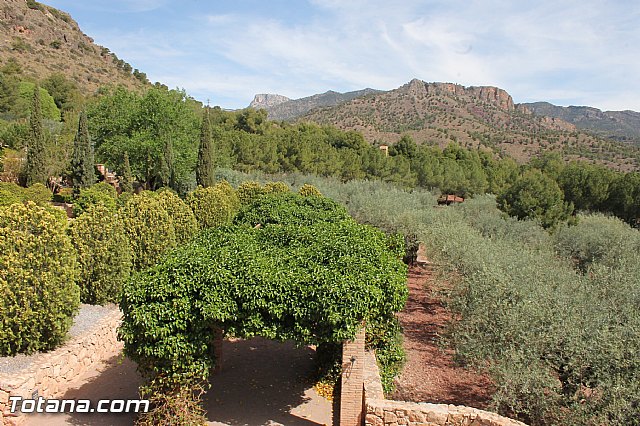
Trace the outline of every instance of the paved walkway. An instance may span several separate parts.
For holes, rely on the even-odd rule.
[[[332,413],[331,403],[318,395],[313,389],[312,380],[314,351],[307,347],[297,348],[291,343],[281,343],[258,338],[248,340],[225,341],[223,347],[223,369],[211,378],[212,389],[205,396],[204,404],[211,425],[254,426],[270,425],[305,426],[330,425]],[[98,399],[136,399],[140,378],[135,369],[135,364],[126,359],[120,360],[114,358],[107,363],[102,371],[93,371],[78,379],[78,386],[66,393],[65,398],[90,399],[95,403]],[[47,425],[56,426],[68,425],[123,426],[133,424],[133,414],[81,414],[32,415],[27,422],[27,426]]]

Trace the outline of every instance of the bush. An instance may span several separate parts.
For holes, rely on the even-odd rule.
[[[239,186],[237,190],[237,194],[241,204],[247,204],[259,196],[264,195],[266,192],[260,183],[255,181],[248,181],[243,183]]]
[[[578,225],[560,228],[554,236],[557,252],[572,259],[580,271],[586,272],[591,264],[595,262],[602,263],[610,267],[617,267],[619,260],[631,253],[640,253],[640,232],[632,228],[620,219],[599,214],[580,215]]]
[[[321,192],[315,187],[309,184],[305,184],[299,189],[298,194],[302,196],[322,196]]]
[[[0,295],[0,319],[0,355],[10,355],[52,349],[63,341],[71,325],[79,304],[79,290],[77,284],[77,265],[75,252],[66,233],[66,220],[61,220],[46,209],[38,206],[32,202],[27,202],[26,205],[18,204],[0,208]]]
[[[85,212],[88,207],[94,205],[102,205],[112,211],[116,211],[116,201],[117,193],[114,187],[105,182],[101,182],[84,189],[81,189],[79,194],[73,202],[73,211],[75,216],[78,216]]]
[[[40,183],[36,183],[31,186],[24,189],[24,194],[25,200],[33,201],[36,204],[40,206],[47,206],[52,199],[52,192],[44,185]]]
[[[52,195],[51,191],[44,185],[40,183],[37,183],[28,188],[24,188],[14,183],[10,183],[0,182],[0,206],[8,206],[17,203],[24,203],[28,201],[32,201],[39,206],[43,207],[48,206],[48,202],[51,201]]]
[[[265,195],[257,198],[252,202],[242,207],[236,217],[234,223],[255,226],[259,224],[263,226],[270,224],[305,225],[320,222],[337,222],[351,219],[345,208],[328,198],[322,197],[305,197],[290,192]]]
[[[155,264],[166,251],[176,246],[175,230],[169,215],[160,202],[154,196],[136,195],[130,198],[121,210],[125,231],[129,239],[132,252],[133,265],[135,270],[140,270]]]
[[[118,301],[122,285],[129,277],[132,264],[132,255],[130,245],[124,229],[122,220],[116,213],[102,205],[95,205],[89,207],[85,213],[73,221],[70,232],[72,242],[77,252],[80,269],[80,278],[81,302],[91,304],[102,304]]]
[[[24,199],[24,192],[23,188],[18,185],[14,183],[0,182],[0,207],[7,206],[14,204],[23,203]]]
[[[175,234],[177,245],[182,245],[190,241],[198,230],[198,223],[192,210],[183,200],[179,198],[177,194],[170,190],[165,189],[158,192],[157,199],[162,207],[166,210],[169,215]]]
[[[266,193],[281,193],[290,192],[290,188],[286,183],[282,182],[268,182],[264,185],[264,189]]]
[[[186,201],[191,208],[199,224],[201,229],[216,227],[230,222],[236,213],[240,202],[237,195],[233,189],[228,183],[224,182],[211,187],[204,188],[200,187],[188,194]]]

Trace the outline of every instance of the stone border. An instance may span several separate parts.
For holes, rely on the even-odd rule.
[[[443,404],[420,403],[388,400],[384,398],[383,388],[381,383],[379,371],[374,352],[369,350],[365,354],[364,376],[365,408],[365,426],[397,426],[401,425],[414,426],[528,426],[521,422],[501,416],[497,414],[469,407]]]
[[[25,399],[31,399],[40,396],[46,398],[57,398],[62,396],[71,388],[78,377],[90,370],[94,369],[104,361],[120,354],[124,343],[117,341],[117,329],[121,322],[121,314],[120,310],[115,310],[100,319],[92,328],[73,338],[63,346],[50,352],[40,354],[30,367],[11,374],[0,374],[0,425],[18,425],[26,420],[26,415],[19,413],[10,413],[8,402],[10,396],[19,396]]]

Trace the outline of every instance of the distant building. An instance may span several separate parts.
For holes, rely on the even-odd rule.
[[[388,148],[390,148],[386,145],[380,145],[379,149],[387,156],[389,155]]]
[[[439,197],[437,201],[439,206],[440,205],[448,205],[456,203],[460,203],[464,202],[464,198],[451,194],[444,194]]]

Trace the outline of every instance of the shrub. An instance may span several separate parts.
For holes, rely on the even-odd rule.
[[[26,205],[18,204],[0,208],[0,295],[0,319],[0,355],[11,355],[51,349],[63,341],[72,323],[73,316],[77,311],[79,303],[79,290],[76,284],[77,276],[77,265],[75,252],[66,233],[66,220],[61,220],[46,209],[38,206],[32,202],[27,202]]]
[[[248,181],[243,183],[239,186],[237,190],[237,194],[241,204],[247,204],[259,196],[267,193],[260,183],[255,181]]]
[[[224,182],[211,187],[204,188],[200,187],[188,194],[186,201],[191,208],[199,224],[201,229],[209,228],[219,226],[230,222],[234,216],[240,203],[236,193],[228,183]]]
[[[81,189],[79,194],[74,201],[73,206],[74,215],[78,216],[85,212],[89,206],[99,204],[114,212],[116,208],[116,201],[117,193],[114,187],[105,182],[100,182],[85,189]]]
[[[80,269],[80,278],[81,302],[91,304],[104,304],[108,302],[117,302],[122,285],[129,277],[132,264],[132,255],[130,245],[124,229],[122,220],[118,214],[102,205],[98,204],[89,207],[85,213],[73,221],[70,232],[72,242],[77,252]]]
[[[159,191],[157,198],[160,204],[168,213],[175,233],[176,241],[176,245],[182,245],[190,241],[198,230],[198,223],[192,210],[176,193],[167,189]]]
[[[298,194],[302,196],[322,196],[321,192],[315,187],[309,184],[305,184],[299,189]]]
[[[602,263],[610,267],[616,267],[619,261],[630,253],[640,253],[640,232],[632,228],[620,219],[599,214],[579,215],[579,222],[576,226],[564,227],[558,230],[554,237],[558,253],[571,258],[581,272],[586,272],[590,265],[595,262]]]
[[[48,205],[52,198],[52,194],[50,190],[44,185],[40,183],[36,183],[31,186],[25,189],[24,192],[25,200],[33,201],[36,205],[43,206]]]
[[[48,205],[48,202],[51,201],[52,195],[51,191],[44,185],[40,183],[37,183],[27,188],[21,187],[14,183],[10,183],[0,182],[0,206],[8,206],[17,203],[23,203],[27,201],[32,201],[36,204],[43,207]]]
[[[125,231],[130,241],[134,269],[139,270],[154,265],[166,251],[176,246],[176,239],[174,227],[168,213],[155,197],[142,195],[131,196],[121,210]]]
[[[279,193],[290,192],[290,188],[287,183],[281,182],[268,182],[264,185],[264,189],[266,193]]]
[[[263,226],[270,224],[284,224],[291,225],[296,224],[302,226],[320,222],[337,222],[351,219],[345,208],[328,198],[322,197],[305,197],[290,192],[265,195],[257,198],[252,202],[242,207],[235,218],[235,223],[253,226],[259,224]]]
[[[13,204],[22,203],[24,200],[24,192],[23,188],[18,185],[14,183],[0,182],[0,207],[9,206]]]

